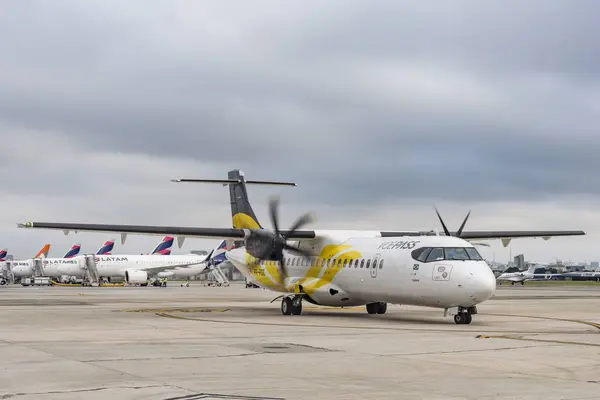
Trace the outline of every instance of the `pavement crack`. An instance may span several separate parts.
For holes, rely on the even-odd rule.
[[[104,387],[72,390],[56,391],[34,392],[22,392],[6,394],[0,395],[0,399],[8,399],[20,396],[42,395],[55,394],[65,394],[78,393],[95,392],[108,390],[123,389],[131,389],[136,390],[150,388],[160,388],[171,385],[151,385],[143,386],[138,385],[134,386],[120,386]]]
[[[397,356],[414,356],[423,355],[446,354],[458,354],[465,353],[486,352],[495,351],[514,350],[518,350],[532,348],[546,347],[559,346],[558,344],[546,344],[542,345],[533,345],[518,347],[507,347],[499,348],[479,349],[463,350],[441,351],[426,352],[408,353],[403,353],[387,354],[383,355],[384,357]]]
[[[263,354],[264,353],[255,352],[257,353],[246,353],[230,355],[199,356],[190,356],[168,357],[153,358],[149,357],[139,358],[122,358],[100,359],[86,360],[81,362],[88,363],[110,362],[129,361],[142,361],[165,360],[176,360],[199,359],[226,358],[241,357]]]

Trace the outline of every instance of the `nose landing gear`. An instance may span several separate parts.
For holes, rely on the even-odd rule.
[[[463,307],[459,307],[458,310],[458,314],[457,312],[454,316],[454,322],[457,324],[470,324],[472,321],[472,314],[476,314],[477,312],[475,307],[471,307],[467,308]]]
[[[470,324],[472,320],[471,314],[467,312],[461,312],[455,315],[454,316],[454,322],[457,324]]]

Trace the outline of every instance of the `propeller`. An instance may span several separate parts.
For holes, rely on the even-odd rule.
[[[314,256],[311,252],[287,244],[287,237],[280,231],[279,224],[279,200],[276,196],[269,200],[269,214],[274,231],[262,230],[254,230],[246,241],[246,248],[248,253],[259,260],[272,260],[279,261],[281,265],[284,279],[288,276],[283,255],[283,250],[287,250],[295,254],[307,257]],[[311,213],[307,213],[300,216],[294,223],[288,232],[286,232],[287,236],[291,236],[302,227],[314,221]]]
[[[460,239],[463,230],[469,217],[471,213],[471,211],[468,212],[459,229],[454,236],[449,231],[436,207],[435,209],[436,213],[441,223],[444,230],[444,233],[448,236],[452,236],[459,237]]]

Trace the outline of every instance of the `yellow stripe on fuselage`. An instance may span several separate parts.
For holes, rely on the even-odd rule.
[[[270,261],[265,262],[261,265],[256,258],[247,253],[245,255],[245,260],[249,273],[260,286],[273,290],[283,292],[296,292],[298,285],[302,285],[304,292],[310,295],[320,288],[332,282],[343,266],[339,261],[344,260],[351,262],[361,257],[361,253],[353,249],[348,245],[326,245],[320,252],[319,256],[311,262],[311,264],[306,270],[306,274],[295,282],[294,288],[285,288],[284,279],[278,262]],[[258,223],[251,217],[243,213],[238,213],[233,216],[233,224],[236,229],[260,229]],[[291,273],[293,278],[295,274],[293,267]]]
[[[328,245],[323,248],[319,257],[324,258],[326,267],[321,277],[318,276],[322,267],[319,267],[317,272],[311,267],[303,279],[299,282],[303,287],[304,292],[310,295],[320,288],[332,282],[337,274],[343,269],[343,261],[347,260],[351,262],[361,257],[361,254],[355,250],[351,250],[351,246],[345,245]]]
[[[256,258],[247,253],[246,252],[245,257],[246,264],[249,272],[259,285],[276,291],[286,291],[283,283],[283,279],[274,262],[269,261],[261,265]]]

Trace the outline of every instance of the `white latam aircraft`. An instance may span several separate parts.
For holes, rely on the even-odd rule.
[[[180,267],[186,267],[205,263],[206,255],[185,254],[187,255],[125,255],[95,256],[95,266],[100,277],[123,277],[127,283],[134,284],[146,284],[149,278],[166,269]],[[59,263],[58,270],[61,275],[73,276],[79,278],[87,277],[85,261],[85,256],[75,258],[77,262],[72,263],[68,262],[63,262]]]
[[[78,278],[84,278],[88,277],[90,265],[90,257],[93,259],[93,266],[98,277],[123,277],[129,284],[147,284],[149,277],[170,268],[185,267],[200,265],[206,261],[207,256],[191,254],[185,255],[170,255],[170,248],[174,239],[166,236],[155,248],[151,254],[131,255],[113,255],[97,254],[93,256],[79,256],[68,259],[48,259],[48,264],[52,266],[52,272],[60,276],[70,276]]]
[[[266,230],[259,223],[248,200],[246,184],[296,186],[295,183],[245,180],[242,171],[231,170],[226,180],[177,179],[176,182],[204,182],[228,185],[234,228],[213,228],[41,222],[28,222],[17,225],[23,228],[56,229],[64,231],[120,232],[122,241],[130,234],[171,235],[178,237],[179,247],[186,238],[219,238],[234,242],[235,248],[226,253],[226,257],[244,275],[259,286],[282,293],[281,310],[284,315],[301,315],[303,300],[317,305],[339,307],[365,305],[369,314],[386,313],[387,303],[434,307],[453,313],[455,324],[471,323],[471,315],[477,313],[476,305],[490,298],[494,293],[496,285],[494,274],[469,240],[503,239],[504,244],[515,238],[584,235],[584,231],[463,231],[467,218],[457,232],[449,232],[439,214],[445,235],[415,231],[378,231],[300,230],[312,220],[308,214],[299,218],[289,230],[279,230],[276,200],[271,202],[270,215],[274,230]]]
[[[67,263],[76,264],[81,257],[78,255],[81,248],[80,244],[73,245],[63,258],[47,258],[50,247],[47,243],[32,259],[15,261],[11,262],[11,270],[15,277],[31,277],[37,274],[54,278],[62,276],[57,267],[62,263]],[[109,254],[114,245],[114,240],[110,241],[106,241],[102,247],[97,251],[97,254]]]
[[[39,262],[41,268],[41,260],[47,258],[51,246],[50,244],[46,244],[37,252],[33,258],[24,260],[14,260],[9,262],[9,267],[14,277],[25,277],[34,276],[36,267],[36,262]]]

